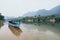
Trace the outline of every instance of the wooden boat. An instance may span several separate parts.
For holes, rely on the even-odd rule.
[[[15,27],[19,27],[20,26],[20,22],[19,22],[7,21],[10,23],[8,24]]]

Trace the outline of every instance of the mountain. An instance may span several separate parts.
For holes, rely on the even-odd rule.
[[[58,6],[57,6],[51,9],[52,10],[47,10],[45,9],[39,10],[35,12],[29,12],[23,15],[24,16],[36,16],[41,15],[42,16],[53,15],[57,15],[55,14],[60,15],[60,5]]]
[[[9,21],[13,19],[15,17],[5,16],[5,21]]]
[[[44,16],[49,15],[49,10],[41,9],[43,10],[38,10],[36,13],[36,15],[39,15]]]
[[[29,12],[23,15],[24,17],[27,16],[35,16],[36,14],[36,12]]]
[[[60,14],[60,6],[57,6],[52,9],[50,11],[51,14]]]

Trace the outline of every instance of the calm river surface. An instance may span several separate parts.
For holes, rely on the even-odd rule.
[[[1,23],[0,24],[0,40],[60,40],[60,24],[54,25],[53,23],[52,25],[48,24],[47,25],[45,24],[38,24],[40,25],[36,24],[29,24],[21,23],[21,24],[20,28],[15,28],[9,25],[7,24],[9,23],[3,23],[5,24]]]

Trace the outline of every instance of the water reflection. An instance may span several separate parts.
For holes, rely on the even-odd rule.
[[[60,28],[58,29],[57,25],[56,27],[55,26],[54,27],[50,25],[48,25],[47,24],[45,25],[45,24],[40,24],[40,25],[36,24],[35,25],[34,24],[23,24],[23,25],[25,29],[24,29],[25,31],[23,33],[21,37],[21,40],[60,40],[60,33],[59,34],[60,30],[59,30]],[[59,31],[58,31],[59,30]]]
[[[0,21],[0,28],[4,25],[3,21]]]
[[[8,26],[12,33],[17,36],[21,36],[19,35],[23,32],[22,31],[19,27],[14,27],[10,25]]]
[[[0,40],[60,40],[60,24],[57,23],[53,24],[52,25],[48,23],[48,24],[40,23],[40,24],[36,23],[35,24],[25,24],[25,23],[22,23],[22,26],[20,28],[16,28],[12,26],[7,24],[7,23],[3,27],[1,26],[2,27],[0,31]],[[23,30],[23,33],[22,33],[22,30]],[[1,24],[0,25],[1,25],[2,23],[0,22]],[[20,29],[20,28],[22,28]],[[9,36],[9,37],[8,37]]]
[[[56,26],[60,27],[60,23],[34,23],[34,25],[39,25],[37,26],[43,25],[47,25],[55,27],[55,26],[58,27]]]

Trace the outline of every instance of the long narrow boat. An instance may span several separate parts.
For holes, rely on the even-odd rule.
[[[20,22],[19,22],[7,21],[10,23],[8,24],[15,27],[19,27],[20,26]]]

